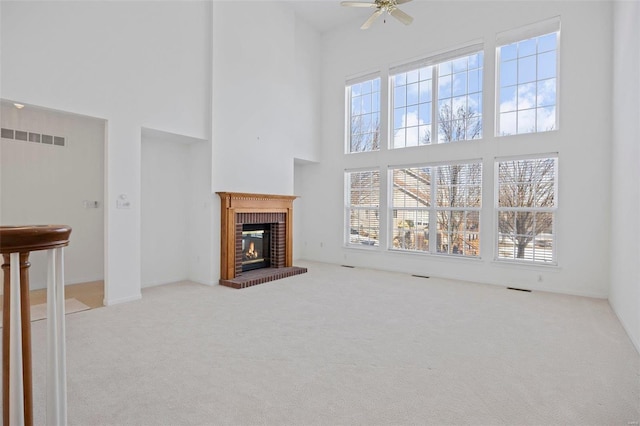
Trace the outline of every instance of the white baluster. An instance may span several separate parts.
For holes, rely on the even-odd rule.
[[[57,248],[48,251],[48,255],[47,308],[48,327],[47,334],[47,421],[47,425],[66,425],[67,420],[66,381],[65,321],[63,248]]]
[[[10,253],[10,302],[11,306],[10,311],[10,346],[9,403],[10,425],[24,425],[23,385],[22,348],[21,306],[20,299],[20,257],[19,253]]]

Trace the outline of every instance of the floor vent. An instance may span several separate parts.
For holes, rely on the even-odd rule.
[[[422,278],[426,278],[426,279],[430,278],[429,276],[414,274],[410,275],[413,277]]]
[[[354,266],[348,265],[341,265],[342,267],[349,268],[355,268]]]
[[[508,290],[511,290],[525,292],[529,292],[529,293],[533,291],[528,289],[523,289],[511,287],[507,287]]]
[[[5,128],[1,128],[1,137],[5,139],[12,139],[21,141],[25,141],[44,144],[60,146],[65,146],[66,142],[65,137],[48,135],[32,132],[30,132]]]

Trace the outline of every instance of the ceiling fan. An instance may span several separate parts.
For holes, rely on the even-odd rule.
[[[406,25],[409,25],[414,19],[409,15],[397,8],[397,5],[409,2],[410,0],[374,0],[374,3],[354,1],[341,1],[341,6],[375,8],[376,10],[361,27],[361,29],[368,29],[377,18],[385,11]]]

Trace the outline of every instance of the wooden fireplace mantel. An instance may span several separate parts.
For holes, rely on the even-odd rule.
[[[282,195],[227,192],[217,192],[221,200],[221,280],[230,280],[236,277],[236,219],[238,213],[285,213],[285,238],[286,242],[285,267],[293,267],[293,202],[298,196]]]

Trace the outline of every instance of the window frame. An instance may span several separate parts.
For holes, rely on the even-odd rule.
[[[388,230],[389,240],[387,246],[387,250],[405,253],[416,253],[423,254],[431,252],[431,247],[429,243],[427,250],[421,250],[409,249],[398,247],[394,247],[395,240],[394,229],[399,228],[395,226],[397,219],[395,211],[414,212],[426,212],[428,216],[428,233],[427,242],[431,241],[432,218],[433,212],[433,190],[431,182],[433,181],[433,166],[426,164],[420,164],[416,165],[389,166],[387,170],[388,188],[387,202],[388,208]],[[419,169],[429,169],[429,202],[427,207],[416,207],[396,206],[394,203],[395,199],[394,194],[395,186],[394,175],[394,171],[398,170],[413,169]],[[400,239],[397,244],[401,244]]]
[[[495,223],[494,230],[494,261],[506,264],[514,264],[534,266],[545,266],[558,267],[558,261],[557,215],[559,208],[558,198],[559,186],[558,182],[559,160],[558,152],[542,154],[517,156],[513,157],[495,157],[494,162],[494,204],[493,219]],[[550,207],[535,207],[509,206],[501,207],[499,199],[500,197],[500,163],[508,162],[545,160],[554,160],[553,172],[554,176],[553,182],[554,186],[553,191],[554,206]],[[532,259],[520,259],[515,256],[512,258],[500,256],[500,245],[501,237],[499,216],[503,212],[518,212],[548,213],[552,215],[552,224],[551,233],[552,237],[551,250],[551,261],[535,260],[536,243],[538,239],[536,239],[537,234],[533,236],[531,242],[533,245]]]
[[[371,250],[377,250],[382,247],[381,240],[381,223],[383,219],[381,212],[382,191],[381,172],[379,167],[372,167],[371,168],[349,169],[344,170],[344,228],[343,232],[344,238],[344,246],[350,248],[359,248]],[[365,172],[378,173],[378,185],[377,189],[378,193],[377,197],[378,201],[378,205],[355,205],[351,204],[352,195],[351,188],[352,175],[355,173],[367,173]],[[366,211],[368,210],[376,212],[378,227],[377,225],[378,244],[372,244],[361,241],[355,243],[351,241],[352,237],[351,215],[352,211]],[[367,241],[371,241],[376,239],[368,239]]]
[[[379,152],[384,142],[382,139],[383,134],[382,130],[383,118],[383,100],[382,96],[383,90],[383,80],[380,72],[366,74],[356,78],[348,79],[345,83],[345,154],[358,154],[370,152]],[[375,80],[378,80],[378,98],[379,102],[377,111],[378,117],[378,144],[377,148],[362,150],[352,150],[352,122],[354,118],[352,106],[353,96],[353,86]],[[376,113],[372,110],[371,114]]]
[[[445,51],[413,61],[401,63],[388,68],[388,93],[387,110],[388,122],[387,149],[391,150],[414,147],[418,147],[445,144],[453,142],[474,141],[482,140],[484,136],[484,84],[485,62],[484,41],[474,41],[455,49]],[[439,73],[440,66],[448,62],[452,62],[472,55],[481,54],[481,60],[477,69],[482,73],[479,83],[480,91],[471,93],[478,95],[480,106],[479,111],[480,137],[470,139],[458,139],[439,142],[439,128],[440,124],[439,115],[440,110],[439,105]],[[430,130],[430,138],[429,143],[419,144],[406,146],[406,135],[404,146],[395,146],[395,77],[400,74],[416,71],[419,73],[421,69],[427,67],[431,67],[431,101],[431,122],[428,126]],[[469,97],[467,81],[467,90],[464,96]],[[451,99],[455,99],[452,93]],[[403,129],[409,127],[404,125]],[[467,74],[469,69],[467,66]]]
[[[561,101],[560,97],[561,77],[560,67],[561,59],[561,24],[560,17],[558,16],[546,20],[514,29],[498,33],[496,37],[495,48],[495,82],[494,105],[495,122],[494,125],[494,136],[497,138],[510,137],[528,134],[537,134],[558,131],[560,128],[560,109]],[[515,133],[501,134],[501,73],[502,69],[501,64],[501,48],[511,44],[525,41],[534,38],[542,37],[556,32],[555,79],[555,117],[554,128],[549,130],[537,130],[537,109],[545,107],[538,107],[536,101],[536,105],[532,108],[536,113],[536,130],[531,132],[518,132],[517,117],[517,113],[522,110],[517,109],[508,112],[516,112],[516,129]],[[536,78],[533,82],[538,86],[538,82],[543,81],[548,79],[538,79],[537,70],[537,66],[539,54],[536,47],[536,53],[531,56],[536,56]],[[516,81],[515,87],[517,96],[518,87],[520,84]],[[516,62],[519,58],[520,57],[516,57]]]
[[[456,161],[426,163],[407,165],[396,165],[388,167],[388,200],[387,216],[393,219],[388,221],[388,228],[389,241],[386,248],[390,251],[404,253],[412,253],[469,259],[481,259],[481,229],[483,182],[483,160],[475,158]],[[476,184],[480,191],[479,198],[479,206],[465,206],[447,207],[438,205],[438,193],[439,189],[438,176],[440,167],[455,166],[457,165],[466,166],[479,165],[479,180]],[[477,254],[473,255],[451,252],[454,250],[440,251],[437,243],[438,239],[439,214],[446,211],[459,211],[464,213],[466,218],[466,212],[475,212],[478,216],[478,230],[473,232],[477,237],[478,244]],[[395,205],[393,193],[394,189],[393,174],[395,170],[429,168],[430,182],[429,206],[422,208],[406,208]],[[429,217],[428,250],[407,249],[394,246],[394,210],[413,211],[426,211]]]

